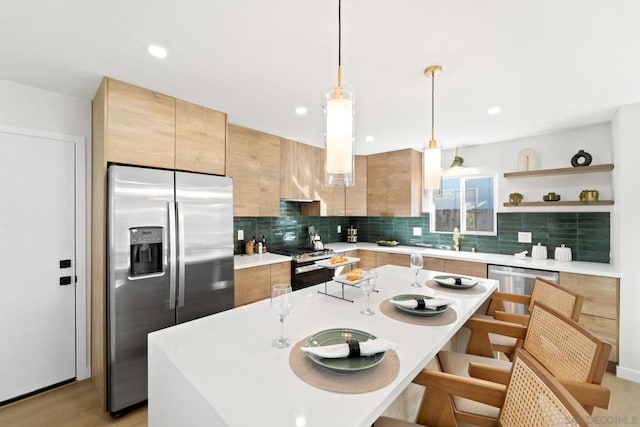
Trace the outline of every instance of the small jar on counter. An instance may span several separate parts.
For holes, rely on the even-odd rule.
[[[250,240],[245,243],[245,253],[249,255],[253,254],[254,252],[254,241],[252,240]]]

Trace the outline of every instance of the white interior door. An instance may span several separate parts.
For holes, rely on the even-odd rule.
[[[75,191],[74,164],[75,148],[73,143],[33,136],[0,133],[0,270],[3,274],[0,283],[0,402],[76,377],[75,278]],[[71,260],[71,268],[61,268],[60,260]],[[71,278],[68,285],[60,281],[65,277]]]

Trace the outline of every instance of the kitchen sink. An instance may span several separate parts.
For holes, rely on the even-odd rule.
[[[419,243],[415,243],[414,245],[416,246],[433,249],[448,250],[454,250],[454,246],[452,245],[431,244]]]

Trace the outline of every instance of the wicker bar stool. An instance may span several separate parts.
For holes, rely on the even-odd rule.
[[[487,331],[493,330],[488,327],[494,325],[500,333],[522,340],[524,349],[570,390],[583,405],[585,410],[590,414],[594,406],[603,407],[608,406],[608,389],[598,387],[602,381],[611,349],[611,345],[598,339],[576,322],[537,301],[533,306],[528,327],[492,320],[475,319],[485,325]],[[424,425],[453,425],[457,422],[478,425],[495,425],[495,421],[499,414],[499,405],[482,400],[465,398],[454,389],[446,391],[441,387],[431,385],[424,393],[418,416],[417,422]],[[449,382],[452,376],[459,379],[454,383],[461,387],[474,377],[485,381],[488,390],[500,390],[498,385],[508,383],[510,376],[511,362],[487,357],[447,351],[440,351],[437,357],[438,365]],[[451,413],[443,418],[441,407],[450,408]],[[601,388],[607,391],[605,399]]]
[[[476,314],[463,326],[470,329],[471,333],[465,351],[470,354],[492,357],[498,352],[502,352],[511,360],[516,347],[520,347],[522,343],[515,338],[503,335],[497,331],[489,333],[482,327],[477,327],[476,319],[493,319],[526,326],[529,321],[529,315],[523,314],[504,312],[504,302],[511,302],[526,305],[529,313],[533,308],[534,304],[539,301],[568,317],[577,321],[579,317],[584,299],[583,296],[573,293],[548,280],[538,277],[536,281],[531,295],[512,294],[501,292],[493,292],[486,314]]]

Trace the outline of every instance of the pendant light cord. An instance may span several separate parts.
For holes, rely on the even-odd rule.
[[[341,38],[341,0],[339,0],[338,7],[338,19],[339,29],[338,52],[338,76],[336,90],[336,98],[340,98],[339,88],[341,88],[341,84],[342,80],[341,75]]]
[[[435,93],[434,95],[435,79],[435,72],[432,72],[432,77],[431,98],[431,108],[432,106],[431,113],[431,119],[432,123],[431,132],[431,141],[436,141],[435,140],[434,135],[434,119],[435,113],[434,115],[435,110],[434,105]],[[429,144],[434,143],[432,142]]]
[[[341,64],[341,0],[339,0],[338,15],[339,33],[339,37],[338,56],[338,65],[340,68]]]

